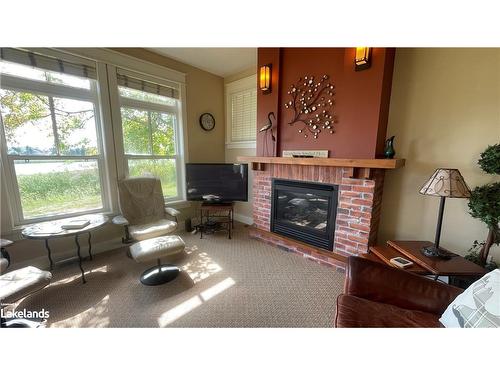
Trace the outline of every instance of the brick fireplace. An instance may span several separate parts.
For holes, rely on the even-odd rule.
[[[358,174],[353,167],[343,167],[312,165],[288,164],[270,164],[265,164],[264,170],[254,170],[253,191],[253,215],[254,225],[258,230],[252,232],[252,236],[273,244],[290,251],[296,252],[321,263],[326,263],[340,268],[344,266],[343,258],[350,255],[358,255],[367,252],[369,246],[375,243],[379,224],[385,170],[372,168]],[[334,229],[334,237],[333,246],[330,252],[319,249],[313,249],[309,246],[287,241],[285,236],[277,236],[271,233],[271,195],[273,179],[282,179],[338,185],[338,202]]]
[[[344,268],[347,256],[366,253],[370,245],[375,244],[379,223],[385,170],[400,168],[405,164],[403,159],[383,159],[391,92],[395,50],[390,48],[372,48],[371,67],[362,71],[354,70],[355,48],[258,48],[258,67],[272,64],[271,90],[265,93],[257,92],[257,145],[255,157],[238,157],[239,162],[251,163],[254,177],[253,196],[253,227],[250,235],[289,251],[293,251],[318,262]],[[333,231],[333,239],[329,237],[327,245],[304,238],[308,244],[303,243],[293,231],[278,230],[271,228],[272,206],[272,179],[279,179],[335,185],[338,200],[334,222],[328,229]],[[329,77],[334,88],[329,95],[333,97],[333,128],[331,132],[323,131],[316,137],[306,135],[296,123],[305,124],[308,118],[305,111],[301,121],[297,121],[296,103],[291,88],[297,86],[305,77],[314,80],[320,77]],[[326,150],[329,158],[291,158],[281,157],[284,151]],[[292,224],[315,227],[306,215],[297,208],[289,207]],[[275,115],[271,130],[273,137],[267,132],[258,131],[271,120],[270,114]],[[309,205],[310,199],[301,195],[298,200],[305,199]],[[311,114],[320,109],[310,106]]]

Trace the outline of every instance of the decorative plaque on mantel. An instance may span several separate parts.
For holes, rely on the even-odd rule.
[[[324,158],[328,158],[329,151],[327,150],[283,150],[282,155],[284,157],[305,157]]]

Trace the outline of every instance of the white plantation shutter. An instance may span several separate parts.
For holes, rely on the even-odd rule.
[[[257,103],[256,89],[253,88],[231,94],[230,100],[231,106],[231,142],[252,141],[256,140],[256,121]]]

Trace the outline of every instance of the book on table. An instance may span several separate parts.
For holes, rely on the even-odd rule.
[[[73,220],[70,220],[61,225],[61,228],[64,229],[81,229],[89,225],[90,223],[90,221],[86,219],[77,219]]]

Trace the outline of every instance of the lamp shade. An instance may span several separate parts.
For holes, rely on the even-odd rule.
[[[260,88],[263,93],[270,93],[271,91],[271,64],[269,64],[261,66],[260,71],[260,78],[259,76]]]
[[[420,190],[420,193],[426,195],[454,198],[466,198],[470,197],[470,190],[467,185],[458,169],[454,169],[438,168]]]

